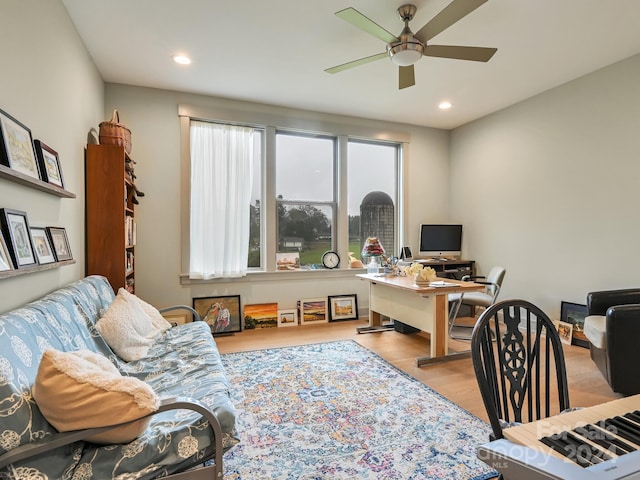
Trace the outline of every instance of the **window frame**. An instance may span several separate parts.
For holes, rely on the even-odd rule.
[[[277,234],[277,209],[275,177],[276,135],[277,131],[308,136],[335,138],[334,173],[334,195],[333,226],[335,230],[332,240],[333,249],[339,253],[341,259],[340,268],[329,271],[334,273],[348,270],[348,255],[347,150],[349,141],[393,145],[397,147],[396,172],[396,209],[394,213],[396,245],[402,245],[405,237],[405,212],[404,203],[407,198],[403,188],[407,158],[407,145],[411,139],[408,133],[361,125],[354,122],[331,121],[329,114],[319,122],[316,112],[294,111],[295,115],[290,112],[267,112],[257,107],[256,111],[241,110],[199,105],[179,104],[178,109],[180,128],[181,189],[183,201],[181,207],[181,284],[210,283],[225,281],[252,281],[252,276],[260,275],[262,279],[281,279],[283,275],[312,276],[318,272],[327,272],[323,269],[286,272],[276,270]],[[261,205],[261,267],[250,267],[246,279],[232,279],[192,280],[188,278],[189,252],[190,168],[189,129],[191,119],[247,126],[263,130],[263,161],[261,167],[262,194]]]

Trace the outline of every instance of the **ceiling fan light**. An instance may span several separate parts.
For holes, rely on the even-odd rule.
[[[391,44],[387,46],[388,53],[393,63],[400,66],[408,66],[412,65],[422,57],[424,48],[422,44],[417,42],[399,42],[401,43]]]

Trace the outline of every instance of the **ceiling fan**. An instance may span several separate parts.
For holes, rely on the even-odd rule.
[[[395,36],[373,21],[355,9],[350,7],[335,13],[335,15],[350,23],[356,27],[384,41],[387,45],[386,52],[380,53],[326,69],[325,72],[333,74],[390,56],[391,61],[399,66],[399,90],[415,85],[414,63],[418,61],[423,55],[455,59],[487,62],[496,52],[497,48],[439,45],[428,45],[428,41],[482,5],[488,0],[454,0],[414,34],[410,29],[408,24],[413,18],[417,9],[415,5],[408,4],[398,7],[398,13],[406,25],[399,36]]]

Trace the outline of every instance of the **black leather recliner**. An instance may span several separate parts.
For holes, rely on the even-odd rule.
[[[640,288],[590,292],[587,296],[587,304],[588,316],[585,321],[585,334],[590,341],[590,349],[591,357],[602,373],[614,392],[629,395],[640,393],[640,373],[638,369],[640,362]]]

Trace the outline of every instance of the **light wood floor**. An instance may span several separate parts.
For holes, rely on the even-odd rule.
[[[365,334],[357,334],[356,327],[368,324],[363,320],[351,321],[268,329],[248,330],[228,336],[215,337],[221,353],[226,353],[323,342],[337,340],[352,339],[376,353],[392,364],[435,390],[483,420],[488,421],[476,382],[470,358],[421,367],[415,367],[415,357],[429,355],[429,335],[424,333],[404,334],[393,331]],[[587,407],[605,402],[619,397],[613,393],[589,356],[589,350],[581,347],[565,345],[565,352],[571,405]],[[450,340],[450,350],[462,351],[469,349],[469,342]]]

